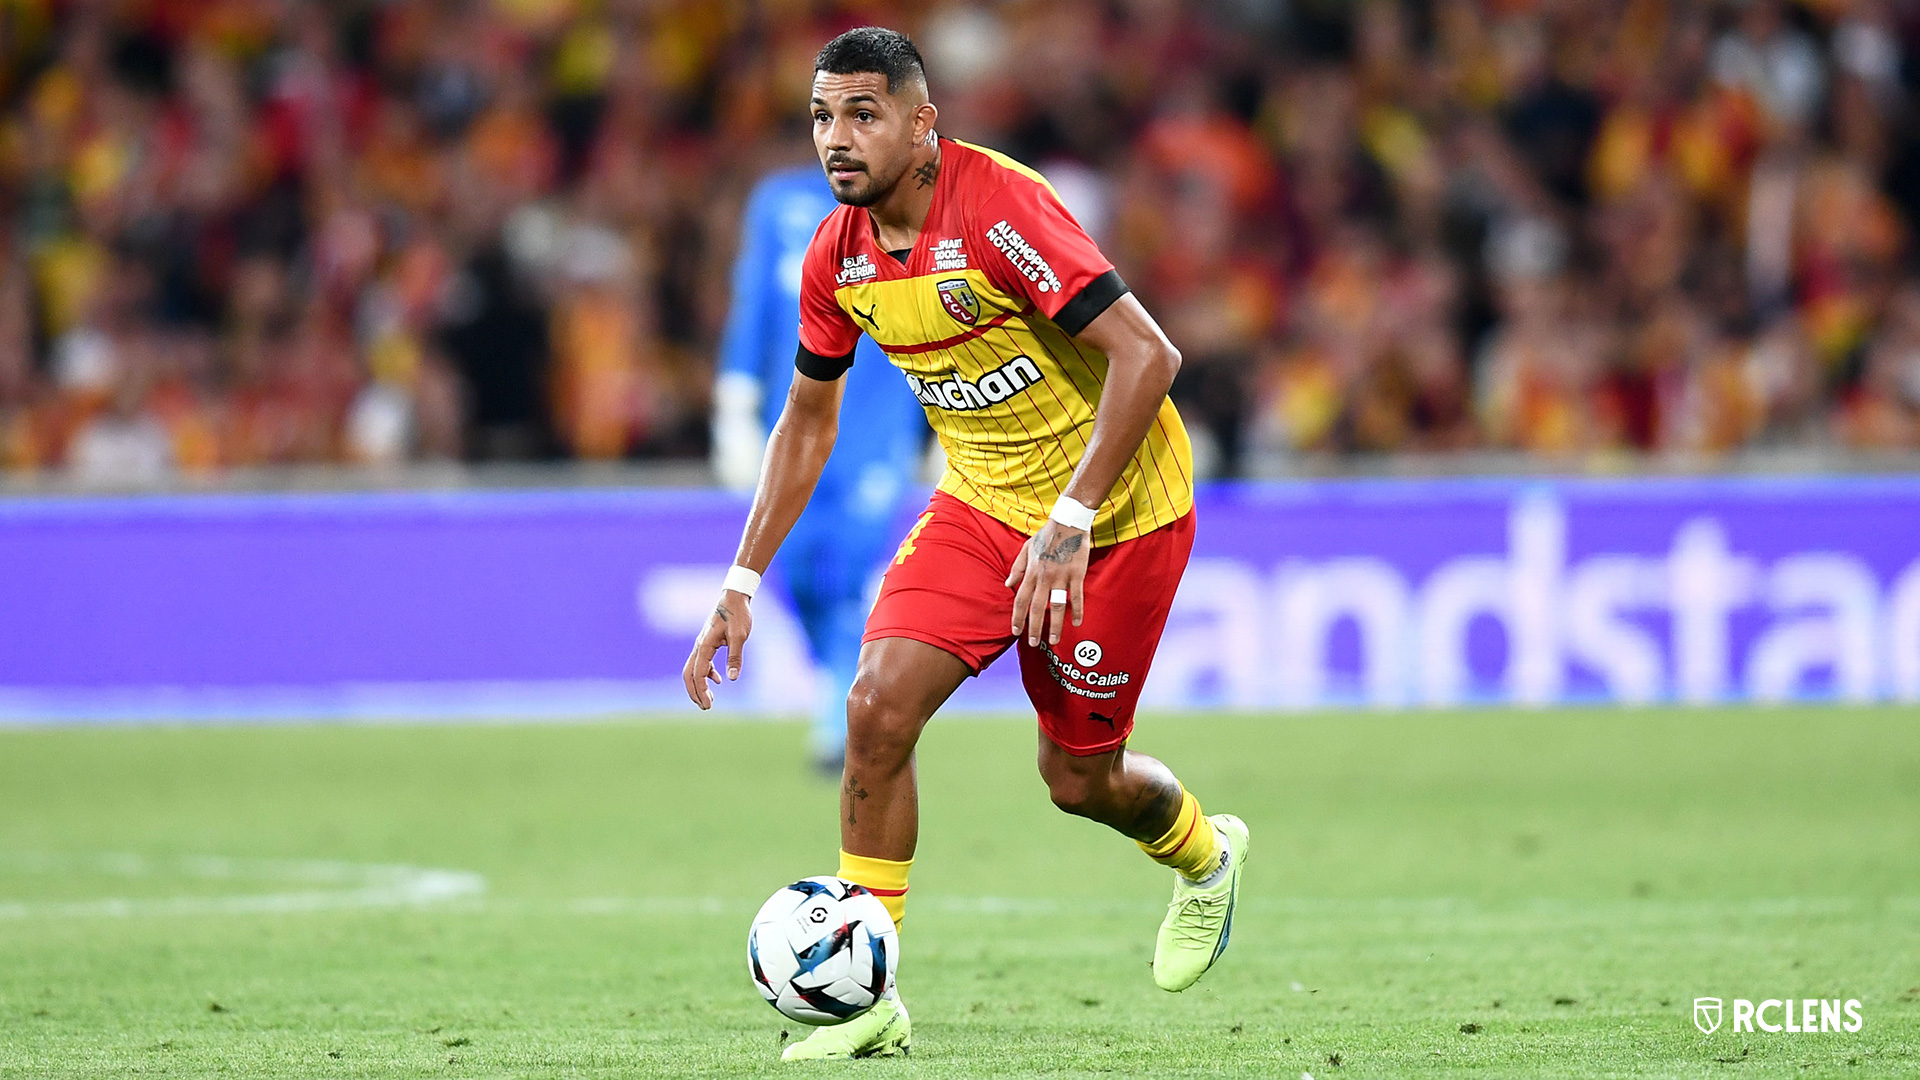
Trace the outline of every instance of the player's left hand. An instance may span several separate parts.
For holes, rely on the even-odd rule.
[[[1071,613],[1073,625],[1080,626],[1084,613],[1083,588],[1091,553],[1090,533],[1049,520],[1038,534],[1030,538],[1015,561],[1005,584],[1017,589],[1012,614],[1012,632],[1025,635],[1030,646],[1038,646],[1044,633],[1048,646],[1058,644],[1066,616]],[[1051,602],[1056,590],[1064,590],[1064,603]]]

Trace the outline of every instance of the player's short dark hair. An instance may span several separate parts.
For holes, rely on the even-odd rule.
[[[814,71],[832,74],[878,73],[886,76],[888,93],[896,93],[903,82],[913,79],[925,84],[924,64],[918,49],[906,35],[887,28],[868,26],[846,31],[830,41],[817,53]]]

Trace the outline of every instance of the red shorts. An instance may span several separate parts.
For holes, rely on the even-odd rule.
[[[1028,536],[949,495],[937,492],[890,564],[862,640],[904,637],[931,644],[960,658],[977,674],[1017,641],[1023,681],[1047,738],[1071,754],[1091,756],[1124,745],[1131,731],[1136,704],[1193,545],[1195,514],[1136,538],[1093,551],[1085,582],[1082,626],[1063,626],[1059,645],[1032,647],[1012,630],[1015,591],[1004,583]]]

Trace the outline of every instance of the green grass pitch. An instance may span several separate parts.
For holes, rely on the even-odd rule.
[[[1052,810],[1034,773],[1032,722],[936,720],[920,752],[923,824],[900,983],[916,1022],[910,1060],[782,1067],[777,1052],[790,1025],[757,999],[743,967],[747,918],[779,883],[834,868],[835,788],[805,773],[798,724],[707,723],[102,729],[0,732],[0,1077],[484,1077],[1133,1075],[1138,1076],[1887,1076],[1920,1074],[1920,710],[1785,708],[1143,718],[1134,745],[1170,761],[1209,808],[1246,817],[1255,843],[1232,947],[1215,972],[1181,996],[1156,990],[1147,963],[1168,880],[1126,841]],[[1700,1034],[1691,1020],[1693,997],[1860,998],[1866,1026],[1856,1034]]]

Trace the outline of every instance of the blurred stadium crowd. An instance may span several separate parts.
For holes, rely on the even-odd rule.
[[[126,479],[284,462],[700,456],[740,203],[759,173],[810,154],[802,108],[814,50],[833,32],[868,21],[909,29],[926,52],[943,133],[1004,149],[1044,170],[1188,357],[1175,394],[1216,472],[1265,456],[1508,448],[1559,456],[1637,450],[1717,453],[1753,445],[1920,446],[1920,300],[1909,232],[1920,216],[1919,3],[1914,0],[1135,0],[921,4],[606,0],[0,0],[0,466]]]

